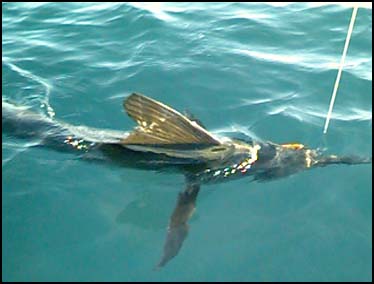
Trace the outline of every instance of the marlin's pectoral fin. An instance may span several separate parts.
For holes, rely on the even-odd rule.
[[[201,185],[194,183],[188,183],[184,191],[180,192],[178,196],[177,204],[170,218],[166,240],[164,246],[163,256],[157,266],[158,269],[163,266],[174,257],[177,255],[182,246],[183,242],[186,238],[188,234],[189,227],[187,223],[191,216],[195,208],[196,199]]]
[[[125,145],[164,145],[187,144],[219,145],[221,143],[214,138],[211,134],[197,123],[188,119],[188,118],[172,108],[152,99],[140,94],[134,93],[124,100],[124,107],[128,115],[134,119],[137,122],[138,126],[131,134],[121,142]]]

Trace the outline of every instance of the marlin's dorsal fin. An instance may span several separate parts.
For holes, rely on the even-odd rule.
[[[134,93],[125,99],[124,103],[124,107],[128,115],[134,119],[137,122],[138,126],[131,134],[122,141],[124,144],[139,145],[157,145],[194,144],[217,145],[221,144],[211,134],[195,122],[192,121],[175,110],[159,102],[137,93]]]
[[[183,113],[183,115],[189,119],[189,120],[198,124],[198,125],[206,130],[206,129],[205,125],[190,112],[187,110],[186,109]]]

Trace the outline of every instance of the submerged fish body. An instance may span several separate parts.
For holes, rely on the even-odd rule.
[[[2,103],[2,123],[3,133],[19,138],[28,139],[39,138],[38,145],[51,148],[58,151],[78,153],[83,160],[90,160],[115,164],[120,166],[151,170],[171,170],[184,174],[186,179],[186,186],[178,195],[177,204],[170,218],[163,255],[157,267],[161,267],[177,255],[188,233],[189,227],[187,223],[194,210],[201,184],[226,182],[230,180],[249,176],[258,181],[266,181],[287,176],[307,169],[324,166],[331,164],[353,164],[372,163],[371,158],[329,156],[298,143],[284,144],[277,144],[266,141],[244,141],[232,139],[220,140],[207,131],[198,120],[190,119],[172,108],[145,96],[134,93],[125,99],[124,107],[128,115],[136,121],[137,126],[131,133],[119,131],[96,129],[66,124],[32,112],[27,108],[15,106],[4,101]]]

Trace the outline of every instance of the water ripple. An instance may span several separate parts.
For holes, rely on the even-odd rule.
[[[235,53],[247,56],[249,56],[258,60],[273,62],[295,66],[302,68],[317,70],[318,72],[330,70],[338,70],[340,62],[340,58],[334,56],[324,55],[313,53],[299,53],[297,54],[289,52],[286,53],[279,49],[276,54],[270,50],[268,52],[264,51],[258,51],[254,49],[237,49],[231,50]],[[343,70],[362,79],[372,81],[372,61],[368,58],[361,58],[356,56],[347,58],[346,63]]]
[[[288,104],[274,107],[267,112],[269,116],[270,115],[282,114],[282,115],[294,118],[300,121],[310,123],[316,125],[320,125],[325,120],[326,116],[327,110],[325,106],[300,106],[292,105]],[[354,107],[345,107],[344,110],[340,109],[339,108],[335,109],[331,117],[333,120],[348,121],[372,121],[372,110],[365,110]]]
[[[44,98],[40,98],[41,102],[40,107],[46,110],[47,113],[49,117],[53,118],[55,115],[54,109],[51,106],[49,102],[50,98],[50,94],[52,89],[52,84],[43,78],[40,77],[26,70],[19,67],[11,62],[11,60],[7,57],[2,57],[2,62],[8,66],[12,70],[18,73],[19,75],[32,80],[38,83],[44,87],[45,89],[45,93],[43,97]]]

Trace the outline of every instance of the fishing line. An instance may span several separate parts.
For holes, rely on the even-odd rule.
[[[326,119],[324,128],[323,133],[326,134],[331,116],[336,96],[340,81],[341,75],[345,60],[353,28],[358,9],[358,6],[354,6],[349,27],[342,56],[341,59],[339,68],[334,87],[333,93],[330,102],[330,104]]]

